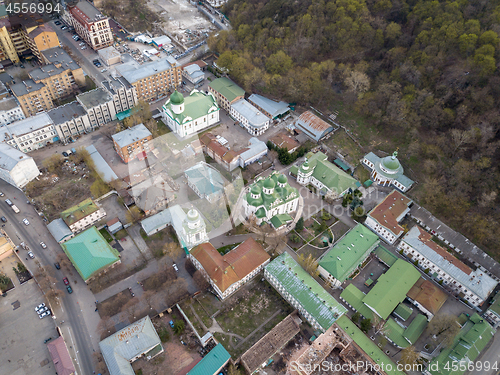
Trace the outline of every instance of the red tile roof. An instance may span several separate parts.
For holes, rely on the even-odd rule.
[[[269,139],[273,144],[281,148],[287,148],[288,151],[292,150],[296,148],[301,144],[286,134],[282,133],[278,133],[273,137]]]
[[[58,375],[71,375],[75,373],[75,369],[70,356],[66,345],[62,336],[48,343],[47,346],[48,349]]]
[[[369,213],[369,216],[376,220],[379,224],[389,230],[397,236],[398,236],[405,230],[398,224],[397,219],[408,207],[408,205],[413,201],[396,190],[393,190],[390,194]]]
[[[261,265],[271,258],[265,251],[260,244],[251,237],[223,256],[208,242],[197,246],[191,251],[191,255],[195,257],[200,263],[209,276],[217,286],[222,293],[232,285],[245,277]]]
[[[213,140],[208,144],[207,148],[211,150],[217,155],[221,158],[229,151],[226,147],[223,146],[218,142],[214,140]]]
[[[329,124],[320,118],[309,111],[305,112],[299,116],[299,119],[309,125],[309,127],[320,132],[322,132],[332,127],[333,126]]]

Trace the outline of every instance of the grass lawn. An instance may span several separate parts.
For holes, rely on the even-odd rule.
[[[128,236],[128,231],[127,233],[126,229],[121,229],[121,230],[115,233],[115,235],[114,235],[117,240],[121,240],[123,238]]]
[[[200,336],[202,336],[207,333],[199,322],[194,315],[190,307],[189,307],[193,302],[193,300],[187,300],[180,304],[180,306],[185,314],[191,322],[196,330]]]
[[[170,128],[166,125],[164,123],[161,119],[159,119],[157,120],[158,136],[162,136],[171,132]]]
[[[211,316],[217,312],[222,306],[222,302],[217,299],[213,294],[209,293],[203,293],[196,297],[196,299],[203,307],[207,314]]]
[[[362,184],[366,181],[370,179],[370,173],[367,169],[360,165],[360,166],[357,167],[354,173],[354,175]]]
[[[192,306],[194,309],[196,313],[206,327],[209,328],[212,326],[212,320],[209,315],[205,312],[204,308],[199,302],[195,301],[193,301]]]
[[[342,129],[336,131],[334,135],[326,142],[328,146],[340,151],[340,153],[346,157],[346,161],[351,164],[355,166],[359,164],[359,161],[365,154],[364,150],[359,147]]]
[[[331,231],[334,237],[334,243],[338,241],[350,228],[350,227],[345,224],[344,223],[339,221],[340,222],[338,222],[330,228]]]
[[[109,243],[113,241],[113,239],[112,237],[106,229],[107,228],[103,228],[98,232],[100,232],[107,242]]]

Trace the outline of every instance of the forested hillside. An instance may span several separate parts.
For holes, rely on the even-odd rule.
[[[232,32],[223,32],[209,40],[209,46],[220,54],[219,64],[228,68],[231,76],[249,92],[259,92],[328,111],[341,102],[344,109],[358,113],[380,136],[389,140],[389,147],[398,146],[405,165],[410,166],[418,183],[411,193],[428,209],[499,258],[500,250],[500,216],[498,190],[500,180],[499,163],[499,125],[500,79],[498,70],[500,22],[500,0],[456,1],[405,0],[231,0],[224,9],[233,27]],[[364,140],[368,150],[374,147]]]

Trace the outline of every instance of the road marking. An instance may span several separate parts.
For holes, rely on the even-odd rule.
[[[76,349],[76,345],[74,343],[71,332],[71,330],[68,326],[68,333],[69,333],[73,348],[74,352]],[[78,372],[81,374],[83,374],[80,367],[78,356],[79,355],[75,354],[77,358],[75,359],[80,371]],[[75,352],[78,353],[78,351]]]

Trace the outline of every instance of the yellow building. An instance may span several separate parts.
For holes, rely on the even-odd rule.
[[[27,36],[26,41],[29,48],[32,52],[37,58],[39,62],[44,61],[40,52],[55,47],[59,47],[59,41],[56,32],[48,25],[44,24],[39,26],[31,27],[27,30]]]

